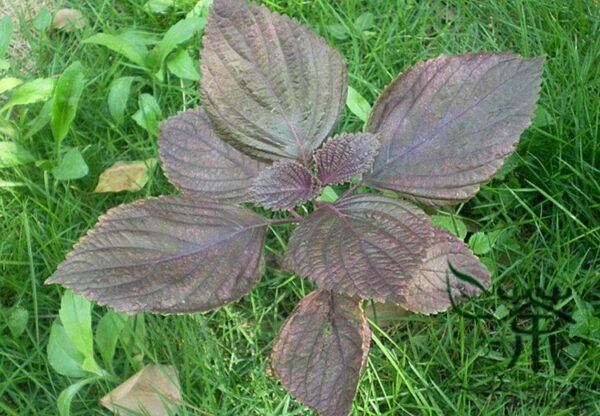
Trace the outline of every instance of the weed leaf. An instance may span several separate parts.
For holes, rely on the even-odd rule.
[[[121,124],[124,118],[124,114],[129,96],[132,82],[136,78],[129,76],[116,78],[111,84],[107,100],[109,111],[117,124]]]
[[[54,177],[58,180],[73,180],[81,178],[85,176],[89,173],[89,168],[81,153],[77,148],[74,148],[69,150],[52,170]]]
[[[14,90],[9,100],[0,111],[3,111],[17,105],[22,105],[29,104],[46,100],[51,97],[54,87],[54,80],[50,78],[38,78],[38,79],[24,83]]]
[[[57,373],[69,377],[81,378],[90,374],[81,367],[85,358],[71,339],[61,324],[57,320],[52,324],[47,349],[48,362]]]
[[[24,148],[20,145],[16,143],[10,142],[0,142],[0,168],[6,168],[13,167],[32,162],[36,159]]]
[[[78,105],[84,86],[84,81],[83,68],[80,62],[78,61],[70,65],[59,78],[57,82],[52,103],[51,116],[51,129],[56,143],[60,144],[67,134],[72,122],[75,117]]]

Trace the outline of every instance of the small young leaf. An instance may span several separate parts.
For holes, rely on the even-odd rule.
[[[489,253],[494,246],[500,235],[504,231],[500,230],[496,230],[489,232],[477,232],[472,235],[469,239],[468,244],[471,250],[477,255],[483,255]]]
[[[94,191],[95,193],[106,192],[121,192],[123,191],[136,192],[142,189],[149,180],[148,170],[153,168],[156,164],[156,159],[149,159],[145,161],[119,161],[114,164],[103,172],[100,176],[99,181]]]
[[[162,65],[168,55],[180,44],[188,40],[205,27],[206,23],[206,19],[195,17],[188,17],[178,22],[169,29],[161,40],[151,52],[148,56],[148,60],[155,70],[158,70]]]
[[[166,12],[169,8],[173,6],[173,0],[148,0],[143,6],[144,10],[153,13],[160,14]]]
[[[464,240],[467,234],[467,228],[464,222],[459,218],[453,215],[433,215],[429,218],[434,226],[442,228],[448,231],[459,238],[459,239]]]
[[[4,168],[13,167],[32,162],[36,159],[24,148],[17,143],[9,142],[0,142],[0,168]]]
[[[307,169],[298,163],[289,161],[280,161],[273,164],[260,172],[259,176],[254,180],[249,192],[252,201],[258,205],[270,209],[290,209],[318,195],[320,191],[320,186],[318,182]]]
[[[224,201],[240,202],[248,200],[247,192],[253,180],[265,165],[250,158],[224,142],[217,137],[207,116],[203,109],[197,108],[182,112],[168,119],[161,124],[161,133],[159,141],[159,151],[165,174],[173,184],[185,193],[200,195],[204,198],[208,198]]]
[[[348,109],[362,121],[366,122],[369,114],[371,110],[371,106],[367,100],[351,86],[348,86],[348,94],[346,102]]]
[[[322,188],[322,190],[321,195],[316,200],[328,203],[333,203],[338,200],[339,196],[334,189],[330,186],[326,186]]]
[[[61,143],[64,138],[67,134],[72,122],[75,117],[78,105],[84,86],[84,81],[83,68],[80,62],[76,61],[68,67],[58,79],[54,93],[51,114],[51,128],[54,138],[57,143]]]
[[[218,135],[246,154],[265,160],[290,159],[308,162],[313,152],[331,133],[343,108],[346,98],[346,70],[341,56],[312,31],[287,17],[268,11],[265,7],[239,0],[214,0],[205,31],[201,63],[201,88],[203,104]]]
[[[29,312],[25,309],[20,307],[16,307],[10,311],[7,324],[13,338],[18,338],[26,329],[29,318]]]
[[[107,100],[109,111],[117,124],[122,124],[125,110],[130,93],[131,85],[135,78],[130,76],[116,78],[111,84]]]
[[[0,111],[3,111],[17,105],[24,105],[47,100],[52,94],[54,87],[54,80],[47,78],[40,78],[35,80],[24,83],[14,90],[9,100]]]
[[[149,364],[105,396],[100,401],[101,405],[113,412],[117,412],[126,415],[137,415],[141,413],[153,416],[167,416],[174,415],[177,405],[182,399],[179,381],[174,367],[170,366]]]
[[[324,184],[337,184],[349,181],[351,178],[367,171],[371,168],[375,156],[379,147],[379,143],[374,135],[367,133],[348,134],[344,133],[328,139],[326,143],[315,153],[315,158],[317,173],[317,178]]]
[[[100,374],[101,370],[95,362],[93,350],[93,338],[91,322],[91,316],[92,306],[90,302],[83,297],[75,294],[68,289],[63,295],[59,312],[60,319],[66,335],[73,343],[79,352],[83,355],[84,359],[81,366],[84,370]]]
[[[371,12],[366,12],[362,14],[355,20],[354,25],[356,29],[362,32],[362,31],[369,30],[374,24],[374,16]]]
[[[489,180],[501,166],[504,158],[513,152],[520,135],[530,124],[540,87],[543,57],[524,59],[515,54],[473,53],[449,57],[444,56],[421,63],[408,70],[386,89],[376,102],[368,122],[367,131],[377,133],[383,146],[374,164],[373,172],[366,177],[368,184],[375,187],[395,191],[431,205],[451,204],[470,199],[478,190],[480,184]]]
[[[3,92],[9,91],[22,84],[22,81],[19,79],[11,77],[7,77],[0,79],[0,94],[5,93]]]
[[[75,9],[69,8],[65,8],[57,11],[52,21],[51,29],[63,29],[68,32],[70,32],[73,30],[80,29],[84,28],[87,24],[87,20],[81,11]]]
[[[109,304],[116,310],[130,313],[149,311],[166,313],[206,311],[237,300],[248,292],[261,277],[264,265],[261,259],[264,235],[267,225],[264,219],[246,208],[176,196],[149,199],[118,207],[108,211],[99,221],[96,227],[84,237],[46,283],[59,283],[101,304]]]
[[[109,310],[100,320],[97,326],[94,340],[104,363],[108,369],[112,369],[112,364],[117,342],[121,333],[127,322],[127,317],[125,314],[119,313]]]
[[[350,298],[319,289],[304,298],[283,325],[273,348],[272,365],[279,378],[288,391],[301,402],[317,411],[324,416],[345,416],[350,412],[359,381],[365,369],[368,353],[371,333],[358,298]]]
[[[58,164],[52,170],[54,177],[58,180],[72,180],[81,178],[87,175],[89,172],[88,166],[80,152],[77,148],[73,148],[66,153]]]
[[[41,31],[47,30],[52,21],[52,16],[46,6],[42,6],[39,10],[34,20],[34,26],[36,30]]]
[[[187,49],[182,48],[172,57],[167,61],[167,67],[169,71],[180,78],[194,81],[198,81],[200,79],[200,75],[197,68],[197,61],[192,60],[186,50]]]
[[[349,36],[347,28],[343,25],[338,23],[334,23],[327,26],[328,31],[334,38],[342,41],[347,40]]]
[[[425,213],[412,204],[371,194],[366,194],[340,199],[334,204],[328,204],[316,210],[293,231],[288,243],[285,260],[288,269],[317,283],[319,287],[352,296],[359,295],[364,298],[404,303],[408,281],[413,279],[434,236],[434,232]]]
[[[83,43],[91,43],[104,46],[117,53],[122,55],[136,64],[140,67],[147,68],[145,60],[149,50],[142,45],[130,41],[126,36],[106,34],[107,33],[99,33],[84,40]]]
[[[48,362],[57,373],[69,377],[81,378],[90,375],[82,367],[85,357],[77,348],[66,332],[63,326],[57,320],[52,324],[47,349]]]
[[[145,93],[140,95],[138,100],[139,108],[137,112],[132,117],[140,127],[144,128],[150,135],[158,135],[159,131],[159,123],[162,116],[161,109],[153,95]]]
[[[4,59],[6,55],[12,36],[13,30],[13,25],[11,20],[9,16],[5,15],[0,21],[0,59]]]
[[[57,399],[57,405],[59,413],[59,416],[70,416],[70,410],[72,401],[75,395],[86,385],[97,380],[96,378],[88,378],[80,381],[71,385],[64,390],[60,393]]]
[[[444,230],[436,229],[434,239],[431,245],[427,250],[424,261],[414,273],[414,278],[408,281],[404,290],[405,300],[399,303],[407,309],[416,312],[427,314],[442,312],[451,306],[480,293],[482,288],[487,288],[491,282],[490,274],[477,257],[473,255],[463,242]],[[462,279],[453,272],[449,265],[462,274],[474,279],[478,285]]]
[[[29,129],[25,135],[25,139],[30,138],[44,127],[50,122],[51,116],[52,102],[47,100],[44,104],[38,114],[28,125]]]

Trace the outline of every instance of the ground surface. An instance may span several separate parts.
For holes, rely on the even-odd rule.
[[[269,0],[264,3],[311,26],[342,52],[349,64],[349,83],[370,101],[399,73],[421,59],[470,51],[516,51],[526,56],[547,55],[539,109],[533,125],[523,136],[510,172],[486,185],[477,197],[457,210],[473,226],[485,231],[504,230],[505,237],[486,256],[495,280],[489,293],[462,307],[463,314],[453,311],[434,316],[407,316],[382,331],[375,327],[369,364],[354,404],[354,415],[591,415],[600,413],[600,266],[600,164],[598,132],[600,110],[598,69],[600,15],[594,1],[566,0],[483,1],[343,0],[338,2]],[[86,85],[77,116],[63,146],[81,148],[91,171],[85,178],[70,182],[56,181],[51,174],[32,164],[0,172],[0,298],[0,415],[54,415],[58,394],[74,381],[58,374],[49,366],[46,351],[50,327],[57,314],[63,289],[42,284],[73,245],[107,208],[147,196],[175,192],[158,169],[143,192],[126,194],[91,194],[100,172],[118,160],[142,160],[157,156],[156,137],[145,132],[130,117],[137,109],[137,98],[142,92],[154,94],[165,117],[198,103],[197,84],[168,76],[163,82],[153,81],[126,60],[102,47],[80,43],[91,34],[133,28],[161,34],[186,14],[196,2],[182,0],[163,15],[145,11],[140,0],[65,1],[63,5],[80,9],[89,20],[87,28],[71,33],[41,33],[21,24],[21,40],[29,44],[27,59],[36,70],[15,53],[9,75],[30,78],[59,75],[75,59],[83,63]],[[238,303],[214,312],[189,316],[145,316],[145,331],[138,332],[136,347],[118,344],[113,378],[87,385],[73,398],[73,415],[106,414],[97,400],[133,373],[141,361],[173,364],[178,369],[186,404],[179,414],[246,415],[302,415],[311,413],[288,396],[266,370],[274,334],[299,299],[313,287],[302,279],[270,269],[257,287]],[[116,126],[106,106],[110,81],[124,75],[135,76],[124,123]],[[22,140],[38,160],[48,159],[57,152],[49,126]],[[15,308],[27,309],[29,317],[24,333],[14,337],[3,322]],[[281,256],[287,229],[268,236],[270,256]],[[10,116],[22,128],[42,107],[33,105],[28,113],[14,111]],[[357,131],[362,125],[349,111],[339,130]],[[356,19],[365,13],[372,13],[374,25],[361,28]],[[536,343],[530,333],[536,323],[541,331]],[[106,309],[94,308],[95,321]],[[197,55],[199,45],[194,41],[190,48]],[[558,317],[557,309],[571,320]]]

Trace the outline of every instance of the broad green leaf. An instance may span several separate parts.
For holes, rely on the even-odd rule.
[[[271,12],[263,6],[238,0],[215,0],[205,31],[201,63],[201,90],[204,106],[218,135],[244,153],[263,160],[291,159],[300,161],[308,167],[313,152],[331,133],[346,102],[346,69],[339,52],[328,46],[317,34],[290,18]]]
[[[469,239],[468,244],[470,249],[477,255],[483,255],[489,253],[496,243],[503,231],[501,230],[497,230],[489,232],[477,232],[472,235]]]
[[[112,369],[112,363],[117,343],[121,333],[127,322],[127,315],[109,310],[100,320],[97,326],[94,340],[103,362],[108,369]]]
[[[353,177],[368,171],[372,165],[379,146],[379,142],[374,135],[367,133],[363,133],[349,134],[343,133],[327,140],[323,146],[316,152],[314,157],[317,173],[317,177],[322,184],[338,184],[349,181]]]
[[[431,221],[434,226],[442,228],[448,231],[459,238],[460,240],[464,240],[467,234],[467,228],[464,222],[459,218],[453,215],[433,215],[429,217]]]
[[[25,138],[30,138],[44,127],[50,122],[51,116],[52,105],[52,101],[46,101],[36,117],[28,124],[29,129],[27,131]]]
[[[112,209],[100,219],[98,225],[81,240],[47,283],[59,283],[101,304],[108,304],[118,311],[129,312],[150,311],[166,313],[204,311],[216,308],[237,300],[248,292],[261,277],[264,266],[262,259],[263,238],[267,224],[264,219],[246,208],[194,199],[189,197],[174,196],[144,200]]]
[[[48,362],[56,372],[62,375],[70,377],[81,378],[90,374],[81,367],[85,358],[70,338],[64,328],[57,320],[52,325],[47,348]]]
[[[35,30],[42,31],[47,30],[50,25],[52,21],[52,16],[46,6],[42,6],[39,10],[33,22]]]
[[[5,57],[12,37],[13,27],[12,21],[8,15],[5,15],[0,21],[0,59]]]
[[[15,307],[10,311],[7,324],[12,336],[15,338],[19,337],[25,330],[27,326],[29,318],[29,313],[26,309],[19,307]]]
[[[167,62],[167,67],[169,71],[180,78],[194,81],[198,81],[200,78],[200,74],[197,68],[197,60],[192,60],[185,49],[180,49],[177,53],[172,56]]]
[[[321,195],[316,200],[328,203],[333,203],[338,200],[339,197],[335,190],[330,186],[325,186],[322,190]]]
[[[124,118],[124,114],[129,96],[132,82],[136,78],[129,76],[116,78],[111,84],[107,100],[109,111],[117,124],[121,124]]]
[[[290,209],[311,199],[320,193],[320,186],[317,179],[312,176],[309,170],[297,162],[289,161],[277,161],[260,172],[257,178],[255,178],[249,191],[250,199],[256,204],[262,207],[275,210],[284,209]]]
[[[348,88],[348,94],[346,104],[350,111],[360,119],[361,121],[366,122],[369,114],[371,110],[371,106],[367,100],[359,93],[353,88],[350,85]]]
[[[32,162],[36,159],[24,148],[20,145],[16,143],[10,142],[0,142],[0,168],[4,168],[13,167]]]
[[[382,146],[374,164],[373,172],[366,177],[367,184],[379,188],[394,191],[431,205],[451,204],[470,199],[479,189],[480,184],[489,180],[502,165],[504,158],[513,152],[521,134],[530,124],[540,87],[543,57],[525,59],[513,53],[473,53],[455,56],[444,56],[419,63],[397,78],[378,99],[369,117],[367,131],[377,134]]]
[[[110,392],[99,401],[101,405],[113,412],[123,412],[127,409],[126,414],[131,415],[145,414],[153,416],[170,416],[176,413],[177,405],[182,399],[180,384],[174,366],[149,364]]]
[[[60,416],[70,416],[71,414],[70,410],[72,401],[74,397],[84,386],[93,382],[97,380],[97,378],[88,378],[80,381],[71,385],[64,390],[60,393],[57,399],[57,403],[58,411]]]
[[[115,163],[101,174],[97,185],[94,192],[121,192],[123,191],[136,192],[140,190],[145,186],[149,179],[149,175],[148,171],[156,165],[156,159],[150,159],[143,161],[119,161]]]
[[[58,180],[72,180],[81,178],[87,175],[89,172],[88,166],[80,152],[77,148],[74,148],[69,150],[52,170],[54,177]]]
[[[264,165],[238,151],[217,137],[205,112],[200,107],[182,112],[168,119],[161,124],[161,133],[159,143],[159,151],[165,174],[173,184],[183,192],[189,194],[197,194],[203,197],[224,201],[240,202],[248,200],[247,192],[253,180]]]
[[[338,23],[334,23],[327,26],[327,29],[330,34],[336,39],[343,41],[349,38],[349,36],[348,29],[343,25]]]
[[[93,350],[93,337],[91,321],[92,304],[82,296],[75,294],[68,289],[63,295],[59,312],[60,319],[65,332],[67,336],[73,343],[77,349],[83,356],[82,368],[87,371],[99,374],[101,374],[101,370],[95,361]]]
[[[405,300],[399,303],[405,308],[412,311],[427,314],[442,312],[453,305],[477,295],[481,292],[481,288],[487,288],[491,282],[491,278],[487,269],[462,241],[444,230],[436,229],[434,239],[428,248],[423,262],[413,274],[413,278],[406,282],[404,293]],[[469,278],[465,279],[455,274],[452,268]],[[473,278],[476,283],[468,281]]]
[[[144,4],[143,8],[147,11],[153,13],[160,14],[166,12],[169,8],[173,6],[173,0],[149,0]]]
[[[9,91],[18,86],[23,82],[19,79],[11,77],[6,77],[1,79],[0,80],[0,94],[5,93],[3,92]]]
[[[373,27],[374,23],[374,17],[373,13],[367,12],[366,12],[362,14],[355,20],[354,25],[356,29],[362,32],[363,31],[368,30]]]
[[[371,333],[360,304],[360,298],[349,298],[323,289],[319,289],[304,298],[283,325],[273,348],[272,367],[287,390],[301,402],[325,416],[345,416],[349,414],[359,381],[365,369],[368,355]]]
[[[84,81],[83,68],[80,62],[76,61],[67,68],[59,78],[57,82],[52,103],[51,116],[51,129],[56,143],[61,143],[68,132],[71,124],[75,117],[78,105],[84,86]]]
[[[77,29],[81,29],[85,27],[88,23],[85,17],[82,12],[76,9],[68,8],[64,8],[57,11],[54,16],[52,20],[51,28],[63,30],[67,32],[70,32]]]
[[[166,58],[177,46],[186,41],[203,29],[206,24],[206,19],[195,17],[188,17],[178,22],[168,30],[163,38],[150,53],[148,58],[153,68],[157,69],[161,67]]]
[[[54,80],[50,78],[41,78],[27,82],[21,85],[13,91],[10,99],[0,111],[3,111],[17,105],[24,105],[47,100],[51,97],[54,87]]]
[[[154,96],[145,93],[140,95],[138,101],[139,109],[132,117],[140,127],[144,128],[151,135],[159,135],[159,123],[162,117],[162,112]]]
[[[142,45],[130,42],[125,36],[124,37],[104,33],[100,33],[92,36],[84,40],[83,43],[90,43],[104,46],[117,53],[127,58],[140,67],[147,68],[145,60],[148,53],[148,50]]]
[[[315,211],[293,231],[288,243],[285,260],[288,268],[296,273],[317,283],[322,288],[351,296],[358,295],[365,298],[402,303],[406,300],[406,286],[420,266],[433,239],[434,232],[425,213],[412,204],[371,194],[364,194],[338,200],[335,204],[327,204]]]

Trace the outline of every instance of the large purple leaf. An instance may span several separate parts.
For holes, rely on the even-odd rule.
[[[342,296],[326,290],[319,289],[304,298],[283,325],[274,346],[272,360],[272,366],[282,383],[290,393],[300,401],[325,416],[345,416],[350,412],[359,381],[364,371],[367,361],[371,332],[360,305],[360,299]]]
[[[237,202],[247,200],[247,191],[253,179],[264,165],[252,159],[221,140],[217,137],[207,116],[203,109],[197,108],[182,112],[168,119],[161,124],[160,147],[160,154],[165,172],[170,181],[185,193],[192,194],[217,200]]]
[[[293,231],[288,244],[286,255],[286,266],[297,274],[313,280],[322,288],[352,296],[359,295],[364,298],[371,298],[403,303],[410,280],[422,262],[434,236],[434,232],[426,215],[418,207],[406,202],[368,194],[341,199],[336,204],[328,204],[315,211]]]
[[[320,191],[320,186],[318,182],[305,167],[296,162],[290,161],[278,161],[262,171],[259,176],[255,179],[249,193],[252,201],[258,205],[270,209],[290,209],[318,195]]]
[[[485,267],[463,242],[445,230],[435,229],[435,236],[431,246],[427,250],[424,262],[414,274],[414,278],[409,281],[405,292],[405,301],[401,303],[404,308],[417,312],[428,314],[442,312],[451,306],[480,293],[482,288],[487,288],[491,282],[490,274]],[[455,275],[455,271],[470,278],[462,279]],[[473,284],[469,279],[474,279],[478,284]]]
[[[148,311],[167,313],[205,311],[234,301],[250,291],[263,272],[262,247],[266,225],[264,219],[246,208],[176,196],[144,200],[114,208],[101,217],[96,227],[83,237],[46,283],[58,283],[101,304],[107,304],[119,311],[129,312]]]
[[[379,145],[377,138],[373,135],[368,133],[359,133],[355,134],[343,134],[330,138],[315,154],[315,159],[318,179],[324,184],[337,184],[345,182],[355,176],[365,172],[371,168]]]
[[[201,87],[203,104],[220,136],[245,153],[261,159],[274,160],[284,158],[302,161],[307,167],[312,152],[329,136],[345,104],[347,88],[345,66],[338,52],[329,46],[314,32],[287,17],[271,12],[263,6],[247,3],[241,0],[214,0],[204,35],[201,65],[202,74]]]
[[[377,134],[382,144],[371,174],[366,175],[367,183],[376,187],[395,191],[432,205],[455,203],[469,199],[478,191],[480,184],[490,179],[502,165],[504,158],[513,151],[523,130],[529,126],[539,92],[543,58],[524,59],[514,54],[475,53],[428,60],[413,67],[403,74],[385,90],[374,106],[367,124],[367,130]]]

